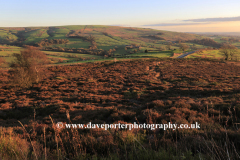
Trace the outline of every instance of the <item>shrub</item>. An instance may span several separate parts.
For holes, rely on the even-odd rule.
[[[237,52],[237,47],[234,46],[229,44],[223,44],[223,45],[220,49],[220,53],[222,53],[224,55],[225,59],[226,60],[228,60],[231,56],[231,61],[232,59]]]
[[[0,66],[5,63],[5,60],[2,58],[0,58]]]
[[[38,83],[40,79],[41,72],[41,68],[44,63],[46,63],[47,58],[45,54],[34,47],[28,47],[24,50],[20,52],[22,53],[19,54],[15,53],[12,55],[15,57],[15,61],[12,62],[10,66],[11,66],[11,70],[9,71],[13,79],[14,83],[24,88],[30,87],[33,83]]]

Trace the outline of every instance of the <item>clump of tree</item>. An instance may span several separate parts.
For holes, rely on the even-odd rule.
[[[155,40],[164,40],[166,39],[157,35],[150,35],[145,38],[147,38]]]
[[[85,40],[87,39],[87,37],[80,33],[76,34],[70,34],[66,36],[69,38],[79,38]]]
[[[163,45],[159,47],[160,52],[161,51],[165,51],[166,50],[166,46]]]
[[[226,41],[230,43],[240,42],[240,38],[238,37],[232,37],[226,38],[228,37],[224,37],[219,40],[221,40]]]
[[[42,68],[42,67],[46,62],[47,64],[47,58],[45,54],[37,49],[36,47],[28,46],[28,47],[21,51],[20,54],[15,53],[12,55],[16,58],[15,59],[11,64],[10,66],[11,68],[9,71],[12,77],[14,84],[15,84],[23,88],[27,88],[31,86],[32,86],[33,83],[38,83],[41,78]]]
[[[95,37],[91,35],[89,37],[88,36],[86,40],[92,44],[89,46],[89,50],[90,49],[92,50],[97,49],[97,43],[95,41]]]
[[[103,35],[108,36],[109,36],[108,32],[102,32]]]
[[[40,47],[45,46],[47,46],[55,44],[66,44],[70,41],[67,39],[49,39],[51,40],[47,39],[43,39],[39,42],[35,44]]]
[[[167,44],[167,49],[170,50],[171,50],[172,42],[170,40]]]
[[[228,41],[229,39],[225,37],[224,37],[219,40]]]
[[[227,40],[231,43],[237,42],[240,42],[240,39],[238,38],[234,38],[232,37]]]
[[[135,43],[130,44],[132,45],[127,45],[125,46],[125,50],[130,49],[134,49],[135,48],[139,49],[141,46]]]
[[[221,48],[220,47],[220,52],[224,55],[225,59],[226,60],[230,60],[228,59],[233,60],[233,58],[235,55],[236,53],[237,55],[238,49],[238,48],[230,44],[223,44]]]
[[[180,43],[179,46],[180,50],[184,51],[183,52],[187,50],[189,47],[188,45]]]
[[[95,41],[95,37],[91,35],[87,37],[87,41],[91,42]]]
[[[197,50],[198,49],[196,45],[197,44],[193,44],[193,46],[192,44],[190,48],[192,49],[190,50]]]
[[[89,49],[83,48],[70,48],[54,47],[45,47],[44,50],[49,51],[65,52],[71,53],[75,53],[88,54],[102,56],[110,57],[113,56],[113,52],[117,51],[116,50],[115,48],[107,50],[100,49],[96,48],[94,50],[94,46],[92,49],[90,45]],[[74,57],[75,59],[75,56]]]
[[[187,42],[189,42],[194,43],[202,45],[214,47],[218,48],[221,47],[221,44],[217,42],[212,39],[208,38],[206,38],[199,40],[200,39],[195,39]]]
[[[55,47],[47,47],[43,48],[44,50],[49,51],[51,51],[64,52],[75,53],[79,53],[88,54],[88,49],[82,48],[78,49],[74,48],[69,48]]]

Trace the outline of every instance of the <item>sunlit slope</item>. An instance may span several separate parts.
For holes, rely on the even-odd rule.
[[[194,34],[174,32],[157,30],[152,29],[124,27],[112,26],[88,25],[80,25],[78,26],[69,26],[49,27],[45,27],[7,28],[0,28],[0,43],[2,44],[35,45],[42,40],[45,39],[51,40],[52,39],[67,39],[70,41],[66,44],[52,44],[52,47],[80,48],[88,48],[90,44],[85,38],[89,36],[93,36],[98,47],[104,49],[112,48],[116,46],[135,44],[144,46],[154,45],[157,47],[163,46],[163,42],[170,41],[181,41],[188,40],[197,39],[201,38],[201,36]]]

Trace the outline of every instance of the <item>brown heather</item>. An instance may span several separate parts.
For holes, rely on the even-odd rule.
[[[34,83],[29,89],[20,89],[13,87],[9,79],[8,71],[0,71],[0,123],[1,127],[0,134],[0,159],[10,160],[15,159],[58,159],[62,160],[69,159],[165,159],[212,159],[216,160],[227,159],[240,159],[239,129],[240,119],[240,67],[233,64],[224,63],[220,61],[176,59],[143,59],[127,61],[113,61],[64,66],[43,67],[44,74],[41,81]],[[69,123],[80,123],[85,124],[89,122],[96,123],[126,123],[131,124],[135,122],[140,124],[147,123],[184,123],[189,124],[199,122],[201,129],[154,130],[132,129],[131,131],[123,129],[112,129],[108,130],[96,129],[59,129],[54,125],[58,122]]]

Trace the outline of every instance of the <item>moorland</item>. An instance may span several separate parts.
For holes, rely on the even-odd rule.
[[[239,37],[215,36],[204,37],[194,34],[180,33],[139,28],[132,28],[108,26],[61,26],[63,27],[9,28],[0,28],[0,54],[4,60],[0,72],[0,159],[140,159],[212,159],[216,160],[229,159],[240,159],[239,128],[240,120],[240,64],[238,60],[238,52],[226,59],[222,47],[226,44],[238,47]],[[16,53],[22,54],[26,45],[38,47],[48,58],[47,64],[41,67],[41,79],[27,87],[23,87],[12,80],[19,78],[12,74],[12,61],[16,60]],[[168,130],[158,129],[154,130],[144,129],[80,129],[57,128],[55,124],[59,122],[74,124],[86,124],[90,122],[96,124],[115,124],[120,123],[125,124],[142,123],[155,124],[164,124],[169,122],[180,124],[192,124],[198,122],[201,128],[196,129],[186,129]],[[173,58],[187,51],[197,51],[184,58]]]

